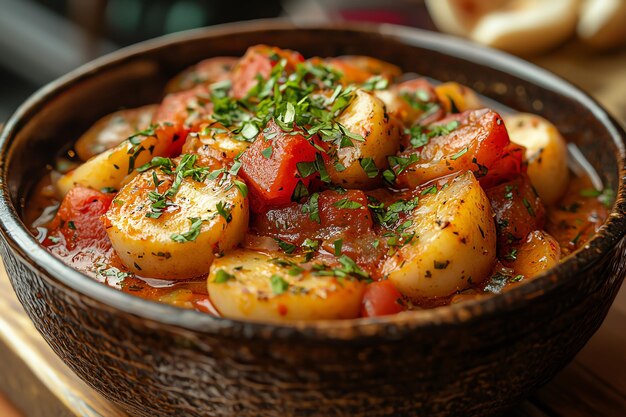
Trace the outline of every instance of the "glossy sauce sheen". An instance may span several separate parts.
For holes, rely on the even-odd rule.
[[[321,242],[312,260],[335,265],[339,253],[353,260],[367,276],[378,279],[392,253],[397,254],[395,238],[405,245],[413,237],[390,236],[378,206],[388,209],[396,202],[422,201],[454,184],[465,170],[473,171],[490,200],[494,211],[498,240],[496,265],[488,278],[468,276],[466,288],[445,296],[428,296],[428,290],[401,297],[389,280],[371,283],[365,293],[365,299],[377,303],[376,311],[365,301],[361,315],[393,314],[406,309],[429,308],[474,298],[486,293],[499,293],[531,279],[538,263],[555,262],[584,245],[605,221],[612,199],[603,191],[596,191],[588,177],[571,174],[567,190],[557,203],[545,208],[525,174],[522,160],[525,150],[509,142],[504,122],[496,112],[485,110],[470,111],[478,100],[463,87],[445,84],[436,90],[425,78],[389,86],[378,94],[385,101],[384,114],[378,115],[387,125],[385,133],[374,126],[361,128],[360,111],[376,112],[371,93],[364,94],[357,109],[346,108],[339,117],[346,126],[353,126],[358,136],[380,135],[382,143],[373,146],[386,147],[385,156],[394,155],[410,163],[404,172],[397,172],[396,187],[384,187],[378,179],[372,180],[361,160],[355,166],[351,154],[353,147],[340,148],[337,157],[345,169],[335,171],[326,154],[322,158],[329,168],[327,173],[335,184],[345,184],[346,173],[359,185],[353,189],[343,190],[328,186],[315,176],[299,179],[299,171],[282,155],[295,156],[300,160],[313,165],[320,150],[330,145],[322,142],[315,142],[296,132],[290,134],[286,147],[274,146],[270,153],[262,139],[257,139],[247,150],[235,141],[230,144],[219,138],[206,138],[199,127],[209,104],[185,119],[185,135],[192,132],[186,141],[175,142],[172,153],[195,153],[203,166],[220,167],[219,158],[233,158],[243,150],[241,177],[248,184],[250,207],[249,229],[239,247],[265,253],[287,252],[306,246],[311,239]],[[97,226],[89,236],[90,225],[101,221],[111,200],[116,205],[115,194],[70,190],[73,203],[85,206],[69,208],[59,200],[54,184],[69,163],[65,154],[38,185],[25,208],[25,219],[44,246],[66,263],[107,285],[142,298],[219,315],[209,298],[206,277],[178,279],[158,279],[140,276],[140,266],[126,267]],[[174,93],[183,87],[201,96],[206,89],[201,76],[220,82],[235,73],[232,93],[242,98],[252,86],[248,72],[260,73],[267,77],[272,70],[257,52],[244,57],[239,65],[235,59],[216,58],[218,67],[207,60],[197,66],[200,76],[194,78],[192,68],[168,85],[168,91]],[[355,65],[350,59],[334,58],[324,61],[359,83],[368,83],[376,73],[391,79],[399,74],[384,72],[372,72],[371,66]],[[421,125],[433,131],[441,127],[443,133],[431,135],[429,146],[412,143],[421,137],[397,133],[403,128],[410,128],[417,108]],[[306,200],[292,201],[298,182],[317,194],[318,220],[307,211]],[[391,100],[382,97],[387,90],[402,98],[405,90],[416,94],[422,102],[415,107],[396,98]],[[170,97],[155,115],[174,111],[177,121],[182,107]],[[272,123],[259,137],[283,135],[282,127]],[[392,223],[399,227],[411,219],[407,210],[398,212]],[[434,269],[426,271],[427,277],[450,264],[449,258],[434,261]],[[119,123],[137,127],[137,112],[126,122],[122,117],[115,129],[123,131]],[[297,67],[300,57],[281,52],[289,66]],[[63,210],[83,213],[79,219],[63,218]],[[207,146],[212,140],[230,146],[219,151]],[[545,257],[533,258],[537,248],[547,248]],[[388,145],[391,135],[402,138],[397,145]],[[75,237],[78,222],[87,233]],[[80,149],[89,149],[89,141],[84,139]],[[281,175],[282,182],[274,182],[272,175]],[[143,110],[155,114],[155,106]],[[474,159],[464,158],[466,153],[474,154]],[[258,160],[267,162],[262,166],[255,164]],[[450,134],[445,126],[454,126]],[[440,224],[442,231],[450,225]],[[459,235],[462,240],[472,237]]]

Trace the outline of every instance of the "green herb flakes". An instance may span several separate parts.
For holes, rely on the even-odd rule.
[[[287,291],[289,287],[289,283],[282,277],[276,274],[273,274],[270,278],[270,282],[272,291],[275,295],[279,295],[282,294]]]

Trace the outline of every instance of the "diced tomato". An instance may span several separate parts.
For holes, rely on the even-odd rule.
[[[546,218],[546,211],[540,199],[526,175],[522,174],[515,179],[486,190],[487,195],[491,203],[495,216],[497,235],[497,249],[500,257],[506,256],[511,247],[526,239],[530,232],[543,229]]]
[[[348,190],[344,192],[326,191],[321,193],[319,199],[319,206],[321,223],[322,227],[335,227],[353,230],[356,233],[365,232],[373,227],[373,220],[368,205],[367,197],[363,191],[357,190]]]
[[[48,228],[58,234],[63,234],[68,251],[78,247],[82,248],[93,246],[107,247],[109,245],[107,235],[104,227],[100,220],[100,216],[106,212],[113,199],[113,194],[104,193],[88,188],[77,186],[70,190],[63,200],[55,217]],[[54,243],[48,238],[44,244],[49,245]]]
[[[160,147],[167,156],[177,156],[181,151],[186,138],[189,132],[197,130],[206,115],[212,111],[212,104],[209,99],[208,90],[205,85],[201,85],[192,89],[167,95],[163,100],[156,113],[154,119],[154,123],[158,125],[156,133],[160,143]]]
[[[402,295],[395,287],[391,281],[386,280],[371,283],[366,287],[363,298],[361,313],[362,317],[374,317],[395,314],[405,310],[402,300]]]
[[[250,191],[252,210],[258,213],[264,211],[270,207],[284,206],[290,203],[293,194],[298,182],[302,182],[307,187],[314,175],[301,178],[296,163],[314,162],[316,157],[316,150],[303,135],[292,132],[285,132],[272,120],[266,128],[240,158],[241,166],[239,173],[245,180]]]
[[[225,80],[230,77],[232,68],[240,59],[233,57],[213,57],[204,60],[188,68],[168,82],[166,89],[166,93],[173,93],[190,89],[199,84],[209,84]]]
[[[427,143],[421,147],[409,149],[400,155],[405,158],[417,158],[416,162],[407,167],[398,177],[398,183],[403,187],[414,188],[430,180],[456,172],[471,170],[479,177],[481,172],[487,171],[503,156],[505,148],[509,145],[510,140],[502,118],[494,111],[486,109],[468,111],[463,113],[451,115],[428,127],[431,131],[435,127],[448,126],[455,129],[447,134],[431,137]],[[459,125],[454,127],[454,121]]]
[[[293,244],[300,245],[306,238],[317,239],[336,237],[347,234],[357,237],[373,229],[373,221],[365,193],[359,190],[348,190],[344,193],[330,190],[319,193],[316,204],[311,204],[309,200],[306,204],[293,203],[287,207],[272,209],[260,214],[253,219],[253,227],[259,235],[275,237]],[[315,214],[310,213],[312,205],[314,208]],[[304,210],[305,204],[309,208]],[[319,216],[319,223],[315,216]]]
[[[257,45],[249,48],[241,59],[233,69],[231,95],[237,99],[241,99],[245,97],[250,89],[257,85],[257,77],[259,76],[264,79],[268,79],[274,66],[283,58],[287,61],[285,68],[287,72],[293,71],[297,64],[304,61],[303,56],[299,53],[294,51],[261,45]]]
[[[510,180],[515,178],[521,174],[527,172],[527,165],[525,162],[525,154],[526,150],[524,147],[511,142],[505,149],[502,157],[495,161],[491,167],[483,172],[478,171],[477,176],[482,187],[489,188]]]

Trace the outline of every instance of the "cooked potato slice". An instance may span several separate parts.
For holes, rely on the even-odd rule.
[[[475,91],[467,87],[455,82],[447,82],[436,86],[434,89],[440,101],[447,112],[451,112],[455,108],[460,112],[478,109],[484,107]]]
[[[64,175],[57,182],[57,189],[60,195],[64,196],[73,186],[78,185],[99,190],[106,188],[118,189],[135,174],[134,169],[150,161],[153,156],[163,155],[165,151],[163,142],[158,140],[156,135],[138,137],[134,144],[126,140],[115,147],[93,157],[75,169]]]
[[[244,141],[235,139],[233,134],[228,130],[220,126],[210,127],[204,126],[198,133],[190,134],[183,147],[183,153],[198,155],[198,160],[201,165],[214,166],[230,162],[249,147],[251,143]]]
[[[543,231],[536,230],[530,233],[525,241],[514,251],[508,256],[515,259],[511,265],[516,274],[522,275],[526,278],[531,278],[552,267],[559,263],[561,252],[558,242],[551,236]]]
[[[479,283],[489,275],[496,259],[496,232],[491,208],[487,197],[472,173],[467,172],[454,179],[448,186],[439,190],[436,194],[427,194],[420,199],[419,205],[411,215],[412,224],[405,231],[409,233],[415,231],[415,236],[407,245],[402,247],[384,263],[382,271],[394,284],[401,293],[411,298],[442,297],[466,288],[472,283]]]
[[[245,249],[237,249],[214,261],[208,279],[208,292],[214,306],[224,317],[240,319],[250,319],[262,321],[276,321],[345,319],[358,317],[365,284],[356,280],[345,278],[340,279],[330,276],[318,276],[300,267],[303,258],[297,256],[286,258],[281,254],[267,254]]]
[[[207,274],[215,253],[231,249],[243,239],[248,225],[248,202],[231,178],[222,181],[209,179],[199,182],[190,177],[183,178],[178,191],[167,200],[166,206],[158,218],[146,217],[154,214],[155,192],[162,195],[172,188],[175,177],[151,169],[137,176],[121,189],[104,219],[108,235],[115,250],[125,265],[133,272],[145,277],[162,278],[189,278]],[[155,188],[153,172],[161,183]]]
[[[79,138],[75,145],[75,149],[77,154],[81,160],[85,161],[92,157],[116,146],[136,132],[141,131],[149,127],[158,105],[148,105],[139,108],[122,110],[115,112],[100,119],[86,132]]]
[[[361,136],[365,140],[361,141],[353,140],[354,146],[344,147],[337,150],[337,161],[344,166],[345,170],[339,171],[335,169],[335,160],[329,162],[327,168],[332,182],[346,188],[372,188],[380,183],[380,173],[388,167],[387,156],[395,154],[398,150],[401,131],[390,119],[386,113],[384,103],[372,94],[361,90],[356,90],[356,96],[352,102],[337,119],[337,122],[344,126],[350,132]],[[378,172],[372,171],[367,172],[363,167],[363,161],[369,161],[368,157],[373,161]]]
[[[565,141],[553,124],[539,116],[531,114],[518,114],[504,118],[511,141],[525,147],[528,164],[528,176],[540,197],[546,205],[553,205],[562,197],[566,190],[569,182],[569,173],[567,161],[567,146]]]

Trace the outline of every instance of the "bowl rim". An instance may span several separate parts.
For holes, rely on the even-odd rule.
[[[10,117],[0,135],[0,230],[13,252],[32,270],[45,276],[48,281],[59,288],[70,289],[113,309],[126,313],[138,319],[207,334],[226,334],[249,337],[299,338],[336,341],[384,337],[398,339],[409,332],[423,331],[440,326],[455,326],[505,311],[522,307],[533,299],[549,292],[594,265],[626,235],[626,155],[625,148],[626,134],[621,126],[592,98],[577,87],[546,70],[512,55],[451,36],[408,27],[386,24],[338,23],[324,24],[297,24],[281,18],[232,23],[171,34],[126,47],[89,62],[44,86],[28,98]],[[483,297],[458,304],[431,309],[406,312],[386,317],[282,323],[237,320],[212,316],[208,314],[174,307],[127,294],[100,283],[65,264],[40,245],[24,224],[12,202],[6,179],[10,160],[12,139],[47,102],[71,86],[144,53],[157,50],[181,42],[234,34],[274,31],[291,31],[300,29],[313,30],[340,31],[389,37],[410,45],[438,52],[505,72],[529,83],[569,97],[582,104],[607,130],[619,151],[616,156],[619,173],[618,191],[614,205],[604,225],[584,246],[557,266],[526,283],[501,294]]]

